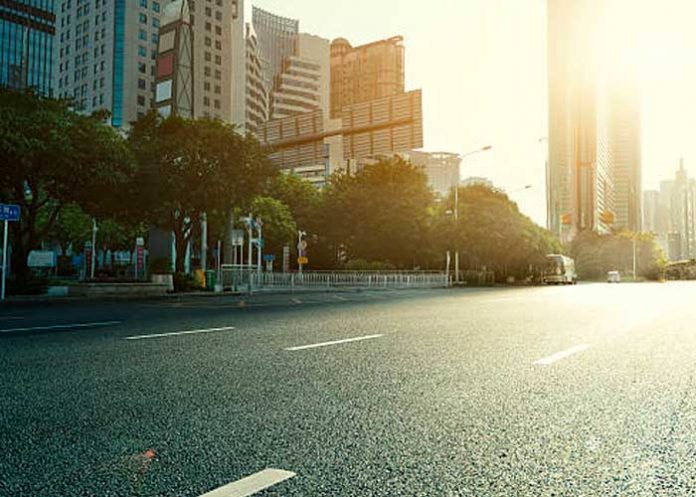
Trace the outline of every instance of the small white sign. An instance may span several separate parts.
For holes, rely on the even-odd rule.
[[[56,253],[52,251],[31,251],[28,257],[28,266],[34,268],[52,268],[56,267]]]

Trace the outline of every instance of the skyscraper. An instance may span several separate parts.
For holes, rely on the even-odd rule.
[[[54,6],[54,0],[17,0],[9,2],[0,2],[0,86],[16,89],[33,88],[40,93],[47,96],[52,95],[53,49],[56,21]]]
[[[259,50],[264,67],[266,86],[270,93],[272,89],[275,77],[283,70],[283,63],[287,57],[297,55],[297,49],[299,30],[299,20],[291,19],[276,15],[254,6],[252,13],[252,23],[258,39]]]
[[[281,65],[281,72],[275,76],[271,101],[271,119],[279,119],[317,110],[328,110],[329,86],[329,41],[316,36],[305,34],[299,34],[296,55],[291,55],[285,58]]]
[[[345,38],[338,38],[331,43],[331,118],[339,118],[344,107],[402,93],[405,91],[405,50],[402,37],[398,36],[360,46],[354,48]]]
[[[56,92],[60,97],[74,98],[76,110],[88,113],[97,110],[104,109],[111,112],[111,124],[116,127],[127,126],[151,108],[154,92],[155,59],[161,15],[166,1],[144,0],[116,0],[112,1],[96,0],[92,2],[61,2],[61,8],[57,15],[56,69],[54,75]]]
[[[269,107],[268,92],[264,78],[264,72],[263,63],[261,59],[258,44],[258,39],[252,24],[246,23],[246,94],[245,111],[246,131],[255,132],[257,128],[268,120],[269,116]]]
[[[112,113],[111,124],[116,127],[126,127],[153,107],[155,99],[156,61],[159,41],[159,31],[166,12],[180,14],[183,6],[194,34],[192,51],[196,62],[190,68],[194,74],[195,107],[193,117],[211,116],[235,123],[243,123],[243,102],[245,86],[243,71],[235,71],[236,67],[243,67],[245,57],[243,20],[240,14],[243,7],[242,0],[218,0],[206,3],[183,0],[116,0],[112,2],[97,0],[93,2],[63,2],[58,17],[57,69],[55,73],[55,86],[59,96],[75,98],[76,110],[84,112],[105,109]],[[171,40],[167,40],[163,46],[168,47]]]
[[[639,231],[642,223],[641,132],[640,101],[633,72],[603,58],[602,51],[607,29],[611,30],[607,3],[600,0],[548,0],[549,148],[548,183],[548,228],[564,241],[572,239],[579,231],[590,230],[602,233],[624,229]]]
[[[593,45],[598,27],[599,0],[548,0],[548,66],[549,88],[549,170],[548,175],[549,229],[563,240],[568,241],[580,230],[609,232],[614,216],[614,186],[608,151],[606,110],[603,106],[603,92],[598,80],[597,52]]]

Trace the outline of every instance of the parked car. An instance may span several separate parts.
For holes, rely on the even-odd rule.
[[[621,281],[621,276],[619,272],[620,271],[609,271],[607,275],[607,279],[608,283],[620,283]]]

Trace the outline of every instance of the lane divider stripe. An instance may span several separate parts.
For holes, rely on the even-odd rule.
[[[380,338],[384,336],[382,333],[377,335],[372,335],[341,340],[320,343],[314,344],[295,347],[286,348],[285,350],[290,352],[312,349],[337,345],[368,340]]]
[[[283,470],[273,469],[264,470],[224,486],[202,495],[199,497],[247,497],[257,493],[296,476],[295,473]]]
[[[140,335],[125,337],[124,339],[129,341],[151,339],[180,336],[189,335],[210,333],[214,333],[226,331],[230,331],[236,329],[233,327],[224,327],[220,328],[203,329],[184,331],[164,333],[158,334],[144,335]]]

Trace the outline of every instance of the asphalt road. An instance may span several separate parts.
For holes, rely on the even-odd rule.
[[[219,496],[237,497],[269,485],[254,496],[436,496],[696,496],[696,283],[669,283],[484,290],[343,293],[321,295],[265,296],[252,299],[208,298],[139,302],[74,303],[0,309],[0,496],[161,496],[196,497],[231,483]]]

